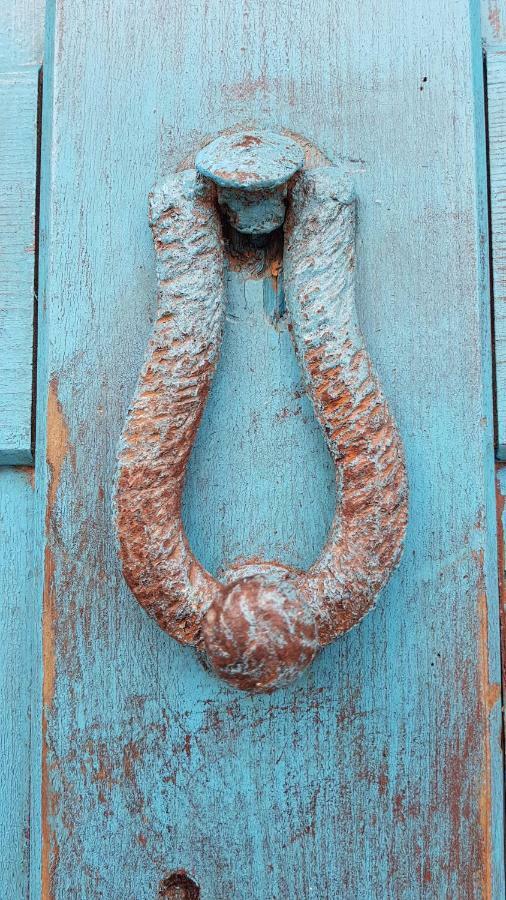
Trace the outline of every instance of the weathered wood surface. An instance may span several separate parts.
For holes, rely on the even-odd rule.
[[[497,516],[498,532],[499,594],[501,629],[501,648],[502,670],[503,686],[506,682],[506,466],[498,463],[496,477]]]
[[[499,459],[506,459],[506,44],[488,47],[486,58],[487,72],[489,166],[490,178],[490,191],[492,262],[494,305],[494,325],[497,435],[497,451]]]
[[[0,309],[5,316],[0,321],[0,462],[5,462],[5,448],[23,450],[15,457],[29,459],[31,381],[27,373],[31,365],[34,257],[33,250],[33,199],[35,188],[35,156],[30,156],[30,149],[35,147],[35,134],[38,67],[42,60],[43,3],[37,0],[6,0],[0,4],[0,198]],[[40,751],[40,736],[31,716],[33,673],[37,674],[37,640],[40,636],[34,591],[33,496],[33,469],[0,468],[0,864],[0,894],[15,900],[29,897],[30,841],[30,789],[37,791],[38,752],[32,760],[32,736]],[[21,374],[9,366],[17,360],[22,364]],[[16,392],[21,406],[15,406]]]
[[[38,632],[35,614],[34,590],[33,515],[33,469],[0,468],[0,715],[1,719],[0,734],[0,882],[13,900],[28,897],[30,833],[31,711],[32,665],[34,661],[34,647]]]
[[[35,249],[35,214],[38,87],[42,37],[42,2],[1,3],[2,27],[0,31],[0,465],[32,463],[32,389],[33,355]]]
[[[481,6],[481,25],[483,42],[486,47],[506,41],[506,0],[480,0]]]
[[[505,202],[506,172],[506,0],[481,0],[481,24],[487,74],[487,112],[489,155],[491,232],[494,326],[494,351],[496,410],[496,433],[497,455],[500,460],[506,459],[506,210]]]
[[[503,897],[500,708],[488,304],[486,288],[486,207],[480,40],[475,6],[470,29],[468,3],[287,0],[278,4],[192,0],[175,4],[58,0],[49,33],[44,116],[42,321],[38,396],[40,517],[45,529],[44,618],[44,710],[42,892],[44,897],[152,898],[164,873],[184,867],[201,886],[203,900],[286,898]],[[272,697],[239,697],[200,668],[191,651],[170,641],[141,611],[122,581],[113,540],[111,506],[115,449],[155,311],[154,260],[146,218],[146,195],[204,136],[247,121],[269,128],[287,127],[316,141],[333,161],[349,160],[359,200],[357,302],[366,340],[405,443],[412,504],[405,556],[372,615],[323,654],[301,682]],[[184,513],[194,553],[210,571],[234,556],[273,550],[286,564],[305,565],[320,551],[335,503],[331,469],[299,384],[288,338],[267,320],[249,322],[245,298],[256,306],[262,294],[258,283],[236,291],[246,319],[243,325],[229,313],[222,360],[190,465]]]

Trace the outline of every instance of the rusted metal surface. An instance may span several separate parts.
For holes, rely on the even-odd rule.
[[[401,442],[367,353],[356,315],[354,292],[355,201],[350,183],[335,167],[322,167],[299,175],[291,192],[285,232],[284,272],[286,303],[297,352],[317,417],[324,431],[342,489],[341,504],[320,558],[305,573],[273,561],[247,560],[232,566],[219,582],[192,555],[181,521],[181,502],[185,473],[218,357],[225,307],[223,238],[213,187],[190,170],[172,178],[151,197],[151,220],[156,248],[159,297],[157,320],[121,444],[117,493],[117,526],[125,579],[141,604],[173,638],[203,648],[214,671],[238,689],[265,693],[290,682],[311,663],[318,649],[359,622],[372,605],[399,559],[407,520],[407,487]],[[232,164],[217,164],[212,152],[198,154],[204,171],[221,186],[228,181],[233,188],[260,184],[266,191],[258,200],[263,209],[272,202],[272,186],[279,186],[280,165],[287,179],[297,166],[296,153],[274,166],[269,177],[268,159],[274,148],[270,133],[264,144],[258,133],[218,139],[210,147],[233,144]],[[288,142],[281,139],[273,144],[276,155]],[[241,166],[240,150],[247,155]]]
[[[280,564],[251,561],[228,570],[226,577],[232,581],[223,597],[208,610],[203,622],[203,634],[205,651],[214,671],[228,682],[239,689],[254,692],[268,692],[289,683],[311,663],[319,648],[317,628],[313,610],[300,591],[300,573]]]
[[[184,172],[170,180],[151,197],[151,221],[156,249],[159,302],[157,318],[131,411],[123,434],[117,490],[117,524],[124,575],[132,591],[146,610],[171,636],[184,643],[201,643],[201,619],[215,598],[222,595],[224,589],[197,562],[190,551],[181,521],[181,500],[186,467],[208,393],[220,343],[224,310],[224,263],[219,216],[204,190],[199,186],[194,173]]]
[[[285,217],[287,182],[303,167],[304,155],[302,146],[288,136],[252,130],[247,132],[235,132],[222,134],[196,154],[195,165],[198,173],[212,180],[217,185],[217,199],[229,221],[237,231],[249,234],[261,235],[270,233],[282,225]]]
[[[374,604],[375,598],[399,559],[407,520],[407,489],[402,444],[365,346],[358,322],[355,304],[355,204],[350,185],[335,168],[328,167],[305,173],[293,190],[285,233],[284,278],[287,308],[292,322],[297,352],[307,376],[307,387],[336,465],[341,484],[341,502],[323,552],[305,576],[301,576],[301,590],[315,609],[320,643],[324,645],[356,624]]]
[[[250,191],[268,190],[285,185],[294,173],[302,169],[304,162],[304,153],[300,144],[289,137],[271,132],[250,130],[246,132],[235,132],[222,134],[197,153],[195,163],[198,172],[212,180],[221,187]]]

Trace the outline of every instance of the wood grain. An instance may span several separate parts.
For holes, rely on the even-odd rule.
[[[0,465],[32,463],[32,386],[34,310],[36,171],[39,74],[42,52],[42,26],[44,3],[40,0],[17,0],[1,3],[2,26],[0,33],[0,347]]]
[[[17,899],[28,897],[30,832],[31,712],[32,686],[32,667],[36,634],[34,618],[33,499],[33,469],[18,470],[3,468],[0,472],[0,546],[1,550],[0,587],[0,705],[2,724],[0,731],[0,813],[2,874],[0,881],[11,890],[10,896]]]
[[[289,0],[270,5],[259,0],[188,0],[171,4],[58,0],[50,27],[45,98],[42,231],[44,311],[40,330],[38,416],[43,433],[49,396],[51,415],[38,447],[39,522],[45,521],[44,656],[43,897],[152,898],[168,872],[185,868],[207,899],[503,897],[497,586],[486,257],[486,207],[480,40],[467,2]],[[272,697],[238,697],[200,668],[190,651],[171,642],[141,611],[122,582],[112,535],[111,504],[115,449],[155,311],[154,263],[146,214],[148,191],[209,134],[244,122],[303,133],[353,174],[358,195],[357,302],[365,337],[405,444],[411,504],[405,556],[372,615],[322,654],[301,682]],[[192,550],[208,570],[219,567],[231,552],[250,556],[268,541],[285,564],[314,559],[323,542],[336,495],[309,442],[319,442],[300,384],[293,390],[296,368],[286,344],[267,316],[263,325],[231,322],[218,372],[190,465],[184,505]],[[258,282],[242,291],[255,305],[262,294]]]
[[[0,56],[0,311],[0,463],[7,458],[2,452],[8,447],[10,459],[30,460],[31,353],[32,339],[34,255],[33,248],[34,157],[38,70],[42,57],[43,3],[38,0],[10,0],[1,3]],[[33,468],[0,468],[0,845],[2,894],[20,900],[30,895],[30,857],[31,793],[37,794],[40,736],[31,712],[39,707],[37,692],[39,658],[37,651],[40,623],[34,589],[35,563],[33,517]]]
[[[488,48],[487,55],[488,133],[489,153],[491,225],[492,233],[492,263],[494,298],[494,332],[495,354],[497,439],[497,452],[499,459],[506,459],[506,46],[498,45]]]
[[[499,463],[497,466],[496,477],[497,512],[498,528],[498,541],[499,585],[500,616],[501,624],[501,644],[502,674],[503,684],[506,683],[506,466]]]

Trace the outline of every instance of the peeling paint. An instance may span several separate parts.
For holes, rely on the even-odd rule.
[[[502,28],[501,13],[499,6],[498,0],[488,0],[489,7],[488,10],[488,21],[494,38],[499,39],[501,35]]]
[[[49,384],[47,407],[47,452],[46,459],[50,474],[47,494],[46,519],[46,533],[49,531],[64,462],[70,449],[69,442],[68,428],[58,395],[58,378],[54,375]]]
[[[483,551],[472,552],[478,569],[477,597],[479,621],[479,662],[477,678],[480,695],[477,699],[478,708],[477,713],[483,720],[485,732],[483,736],[483,758],[481,784],[479,803],[479,816],[481,835],[481,851],[482,895],[485,900],[492,900],[492,789],[490,715],[493,706],[501,700],[501,684],[489,682],[489,645],[488,600],[485,587],[484,560]]]
[[[499,601],[500,618],[502,677],[503,684],[506,684],[506,536],[504,527],[506,504],[506,496],[502,493],[499,477],[500,470],[506,468],[499,464],[497,467],[496,480],[496,521],[497,525],[498,557]]]
[[[33,490],[35,483],[35,470],[34,466],[17,466],[17,471],[21,473],[26,479],[30,485]]]
[[[49,385],[47,408],[47,439],[46,460],[49,472],[45,517],[46,545],[44,559],[42,646],[43,673],[42,696],[43,703],[42,714],[42,801],[42,900],[50,900],[52,893],[53,876],[57,866],[59,850],[56,835],[50,824],[51,811],[50,807],[55,798],[49,788],[47,735],[48,725],[48,716],[53,704],[56,681],[55,633],[57,617],[57,606],[55,584],[55,559],[53,547],[57,530],[55,510],[63,465],[71,449],[69,443],[68,428],[58,396],[58,379],[54,376]]]

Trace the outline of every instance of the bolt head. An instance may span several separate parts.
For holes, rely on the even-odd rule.
[[[252,191],[271,190],[284,184],[304,166],[304,154],[302,146],[289,137],[268,131],[258,131],[252,130],[221,135],[205,147],[196,155],[195,163],[198,173],[212,180],[220,187],[236,188],[242,191]]]

